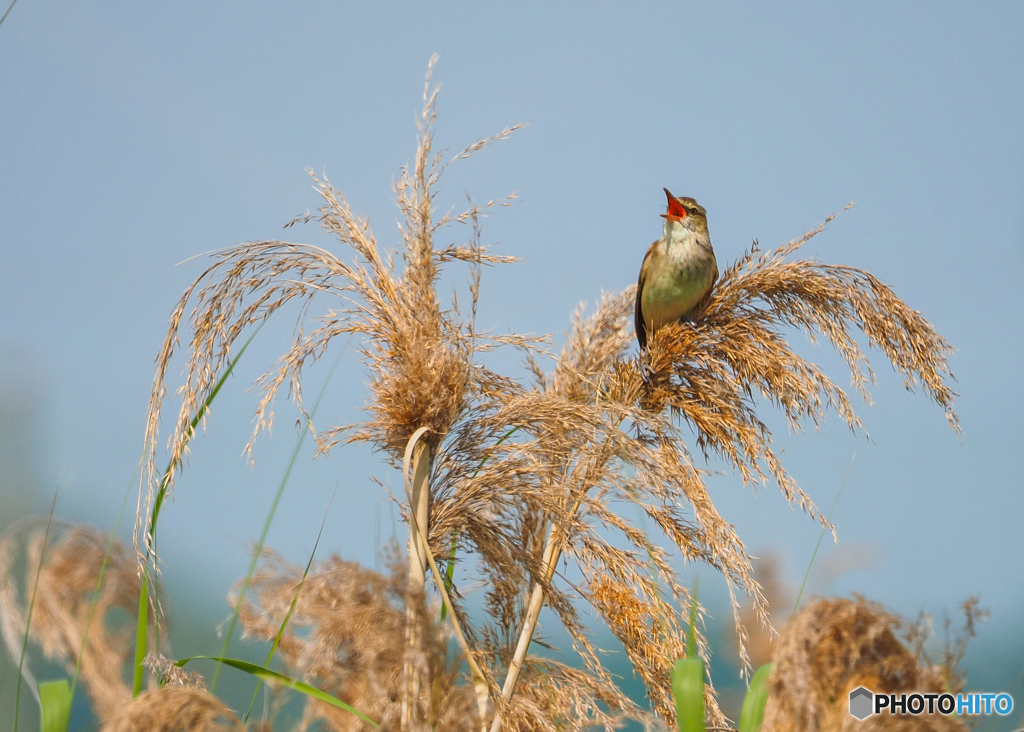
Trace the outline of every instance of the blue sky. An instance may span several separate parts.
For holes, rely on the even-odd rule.
[[[29,395],[37,405],[39,508],[60,485],[62,514],[110,527],[139,457],[154,358],[176,298],[205,265],[188,257],[239,241],[276,238],[325,243],[312,226],[281,232],[283,223],[318,204],[305,169],[325,172],[389,247],[398,242],[390,185],[415,148],[414,120],[429,56],[441,54],[435,77],[442,85],[437,143],[455,150],[516,122],[530,126],[449,172],[440,206],[518,193],[522,201],[484,221],[484,239],[525,261],[485,272],[479,325],[503,331],[561,334],[576,304],[633,284],[645,247],[659,235],[664,186],[704,204],[720,264],[734,260],[755,239],[775,247],[853,201],[857,204],[808,245],[808,253],[873,272],[928,318],[953,345],[962,439],[923,396],[908,394],[879,353],[874,406],[860,410],[872,440],[853,436],[833,417],[820,430],[792,436],[774,419],[787,467],[821,506],[828,508],[856,451],[835,520],[840,540],[863,563],[834,582],[833,592],[861,592],[904,613],[950,610],[973,593],[992,611],[993,639],[1024,621],[1024,494],[1021,490],[1024,228],[1024,10],[1020,3],[725,4],[721,3],[394,4],[372,10],[343,3],[61,3],[21,0],[0,29],[0,357],[5,388]],[[162,522],[160,542],[168,573],[219,597],[245,569],[248,542],[257,536],[296,438],[284,402],[273,439],[259,442],[253,471],[240,458],[256,401],[245,389],[279,354],[293,324],[285,317],[262,332],[214,413]],[[312,463],[307,445],[268,540],[289,557],[304,561],[334,489],[324,545],[372,565],[381,491],[370,477],[398,484],[379,456],[351,447]],[[712,478],[712,496],[754,553],[775,550],[797,578],[819,535],[813,522],[790,511],[773,485],[751,495],[732,474]],[[331,382],[321,413],[329,423],[355,420],[366,398],[361,367],[349,354]],[[831,351],[800,346],[845,386],[848,378]],[[383,539],[392,535],[387,505],[380,512]],[[327,377],[324,367],[309,376],[312,390]]]

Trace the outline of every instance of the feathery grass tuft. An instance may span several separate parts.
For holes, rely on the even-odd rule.
[[[31,523],[20,523],[10,527],[0,540],[0,621],[5,639],[25,632],[40,645],[45,656],[64,665],[72,675],[76,671],[98,717],[103,720],[112,718],[131,701],[131,688],[122,681],[122,672],[130,658],[133,627],[123,617],[133,617],[141,588],[132,556],[116,541],[112,544],[109,536],[95,530],[54,521],[50,536],[41,527],[30,531]],[[29,577],[38,576],[32,612],[28,615],[29,604],[13,575],[16,546],[26,546]],[[32,586],[28,580],[22,587]]]
[[[183,729],[192,732],[244,732],[244,728],[230,709],[204,689],[189,686],[167,685],[147,691],[124,706],[116,716],[102,726],[101,732],[178,732]]]
[[[975,599],[965,605],[966,625],[963,641],[948,649],[941,663],[933,663],[923,653],[925,623],[907,624],[875,604],[858,597],[854,599],[818,599],[802,608],[782,630],[776,648],[772,672],[767,684],[769,694],[761,732],[779,732],[797,729],[858,730],[883,730],[898,732],[965,732],[968,728],[961,719],[936,713],[911,716],[876,715],[862,722],[849,715],[849,693],[861,685],[877,693],[959,693],[964,680],[957,670],[966,642],[979,618]],[[909,643],[900,642],[901,633]]]

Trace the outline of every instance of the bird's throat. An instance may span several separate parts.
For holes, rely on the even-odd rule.
[[[683,225],[681,220],[666,219],[663,228],[663,241],[667,243],[677,240],[683,239],[690,232],[689,228]]]
[[[707,258],[705,253],[711,251],[709,239],[705,236],[703,243],[699,233],[679,222],[666,221],[662,240],[665,258],[670,266],[681,267],[689,266],[693,261]]]

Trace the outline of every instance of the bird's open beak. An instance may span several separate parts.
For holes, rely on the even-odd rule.
[[[668,200],[668,213],[660,215],[665,219],[675,221],[679,221],[685,218],[687,215],[686,209],[680,204],[667,188],[663,188]]]

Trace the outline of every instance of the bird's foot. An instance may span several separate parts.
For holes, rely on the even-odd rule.
[[[653,379],[656,374],[655,370],[648,364],[645,363],[641,365],[640,372],[642,380],[647,387],[651,387],[653,384]]]

